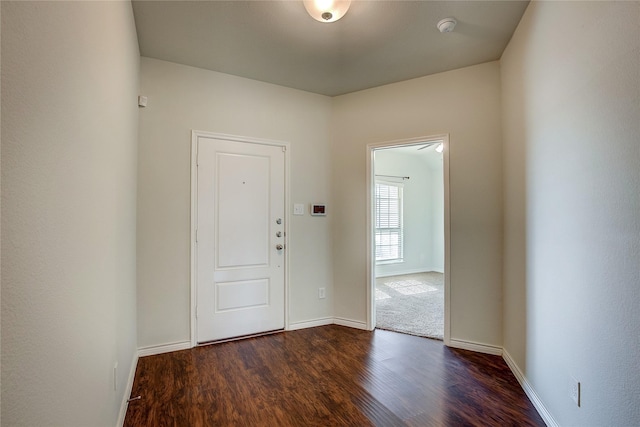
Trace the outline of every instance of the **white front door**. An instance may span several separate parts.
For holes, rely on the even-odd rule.
[[[198,343],[213,341],[283,329],[285,320],[285,236],[285,151],[283,146],[228,140],[221,138],[197,136],[197,212],[196,275],[196,327]]]

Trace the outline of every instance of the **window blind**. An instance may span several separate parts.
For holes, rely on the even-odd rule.
[[[380,262],[389,261],[401,261],[403,256],[403,250],[402,240],[403,236],[402,219],[402,185],[400,184],[377,182],[375,186],[375,239],[376,261]]]

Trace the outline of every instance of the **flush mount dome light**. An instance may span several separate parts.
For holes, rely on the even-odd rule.
[[[309,15],[319,22],[328,23],[337,21],[345,15],[350,6],[351,0],[303,0],[304,5]]]

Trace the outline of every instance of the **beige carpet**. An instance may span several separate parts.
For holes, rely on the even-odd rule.
[[[442,340],[444,333],[444,282],[442,273],[430,272],[416,274],[376,278],[376,328],[383,329]]]

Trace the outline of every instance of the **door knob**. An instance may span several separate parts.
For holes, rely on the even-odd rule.
[[[281,250],[285,247],[281,244],[277,244],[276,247],[277,250]]]

